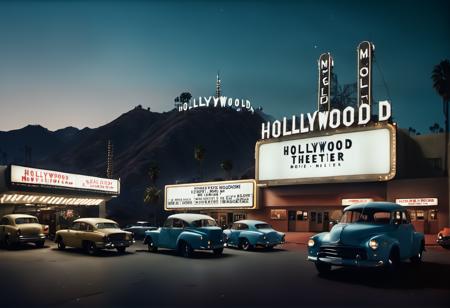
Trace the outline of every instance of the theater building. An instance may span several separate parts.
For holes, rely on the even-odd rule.
[[[42,224],[49,225],[49,233],[53,234],[59,229],[68,227],[72,221],[80,217],[106,217],[106,202],[120,195],[120,181],[115,179],[103,178],[81,175],[14,165],[7,166],[0,166],[0,216],[13,213],[25,213],[37,216]]]

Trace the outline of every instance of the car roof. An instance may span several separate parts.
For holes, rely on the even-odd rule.
[[[250,225],[263,224],[268,224],[267,222],[256,220],[250,220],[246,219],[248,220],[241,220],[233,222],[235,223],[241,223]]]
[[[75,220],[74,223],[77,222],[83,222],[88,223],[94,225],[98,223],[116,223],[115,221],[103,218],[80,218]]]
[[[36,218],[38,217],[27,214],[11,214],[3,216],[5,217],[15,220],[13,219],[20,218],[34,218],[38,219]]]
[[[404,210],[404,207],[395,203],[389,202],[370,202],[366,203],[362,203],[349,206],[348,206],[344,209],[344,211],[350,210],[369,209],[380,210],[389,211]]]
[[[168,219],[172,219],[175,218],[183,220],[189,223],[190,223],[197,220],[206,219],[210,219],[214,220],[213,218],[207,215],[199,214],[186,213],[182,213],[180,214],[174,214],[169,216]]]

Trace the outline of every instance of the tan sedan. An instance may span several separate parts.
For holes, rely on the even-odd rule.
[[[8,248],[16,244],[26,243],[30,242],[35,244],[36,246],[40,248],[44,246],[45,240],[44,228],[43,227],[35,216],[24,214],[12,214],[6,215],[0,220],[0,239]]]
[[[74,222],[71,228],[57,231],[55,237],[55,241],[58,245],[58,249],[63,250],[67,246],[78,248],[83,248],[88,253],[92,255],[102,249],[117,249],[118,252],[125,252],[126,248],[135,243],[131,232],[121,230],[116,222],[112,220],[101,218],[82,218],[74,221]]]

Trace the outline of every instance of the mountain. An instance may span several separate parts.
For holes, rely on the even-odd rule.
[[[185,112],[173,111],[158,113],[137,107],[105,125],[94,129],[79,130],[71,127],[52,132],[40,127],[40,134],[26,127],[18,132],[0,132],[0,148],[4,145],[3,140],[14,140],[15,147],[20,150],[20,146],[32,140],[31,135],[37,135],[40,141],[30,144],[33,151],[33,166],[37,167],[104,177],[106,172],[106,149],[108,140],[112,140],[114,151],[114,176],[121,179],[121,196],[108,204],[108,213],[115,217],[127,219],[148,218],[138,216],[147,213],[142,201],[144,190],[150,183],[147,173],[151,164],[157,164],[161,172],[155,185],[162,189],[167,184],[197,181],[207,181],[225,178],[225,172],[219,167],[222,160],[231,160],[233,165],[232,176],[237,179],[244,175],[253,177],[255,143],[259,139],[261,124],[264,120],[260,114],[230,109],[200,108]],[[202,145],[206,151],[204,161],[200,164],[194,158],[195,145]],[[162,199],[158,210],[162,213]],[[6,148],[11,148],[9,142]],[[44,146],[39,146],[41,142]]]

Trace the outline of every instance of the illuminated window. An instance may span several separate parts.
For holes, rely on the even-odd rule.
[[[416,220],[424,220],[425,216],[424,218],[425,214],[423,210],[417,210],[416,215]]]
[[[278,210],[271,210],[270,215],[271,219],[278,220],[286,220],[287,218],[287,210],[281,209],[283,210],[276,209]]]
[[[411,220],[414,221],[416,220],[416,211],[414,210],[408,210],[410,217]]]
[[[299,210],[301,211],[297,211],[296,216],[297,216],[297,220],[300,221],[304,221],[308,220],[308,213],[307,211],[303,211]]]
[[[430,210],[429,213],[429,220],[437,220],[437,210]]]

